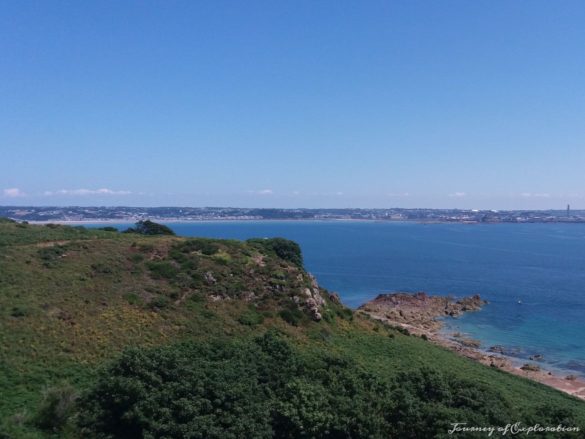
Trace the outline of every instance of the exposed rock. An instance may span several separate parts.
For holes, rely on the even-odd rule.
[[[565,380],[574,381],[577,379],[576,375],[567,375],[565,378]]]
[[[311,315],[314,320],[318,321],[322,319],[321,308],[325,306],[325,301],[322,296],[317,285],[317,287],[307,288],[302,289],[301,296],[293,296],[293,301],[299,305],[303,305],[306,309]],[[316,286],[316,280],[311,284]]]
[[[309,278],[311,281],[311,285],[313,289],[319,289],[319,287],[318,283],[316,279],[312,274],[308,274]]]
[[[363,305],[359,309],[376,318],[381,318],[396,323],[406,324],[426,330],[435,331],[441,327],[441,323],[437,319],[444,316],[456,317],[465,312],[479,310],[486,302],[477,295],[457,300],[450,297],[430,296],[423,292],[419,292],[414,294],[406,293],[381,294],[371,301]]]
[[[481,345],[480,341],[473,339],[467,338],[463,338],[458,341],[464,346],[474,348],[479,348]]]
[[[264,255],[263,255],[260,254],[253,257],[252,258],[256,265],[260,267],[264,267],[266,264],[264,260]]]
[[[317,303],[318,306],[321,307],[325,305],[325,301],[321,295],[319,290],[318,288],[314,288],[312,293],[313,297]]]
[[[217,281],[214,277],[212,272],[209,271],[204,274],[204,278],[206,282],[210,285],[215,284]]]
[[[544,356],[540,354],[530,355],[529,359],[533,361],[542,361],[544,360]]]
[[[255,293],[254,292],[246,291],[240,294],[242,295],[240,296],[244,301],[249,302],[250,302],[256,299],[257,297]]]
[[[525,364],[519,369],[521,369],[525,371],[536,372],[540,371],[540,366],[533,364],[527,364],[529,363]]]
[[[329,295],[329,299],[334,303],[339,305],[340,303],[341,305],[341,300],[338,294],[336,293],[332,293]]]
[[[317,321],[321,320],[322,316],[320,312],[319,307],[316,302],[314,298],[308,298],[305,304],[307,308],[311,314],[312,318]]]
[[[500,345],[497,345],[489,347],[488,351],[491,352],[497,353],[502,355],[506,352],[504,347]]]

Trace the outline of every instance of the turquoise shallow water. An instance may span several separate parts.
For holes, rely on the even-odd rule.
[[[331,221],[297,221],[174,223],[168,224],[180,235],[241,239],[280,236],[295,240],[301,244],[307,269],[315,275],[324,287],[339,292],[345,304],[354,308],[383,292],[404,291],[425,291],[432,294],[451,294],[458,296],[479,293],[491,303],[482,310],[448,322],[452,329],[464,332],[482,341],[484,348],[497,344],[505,346],[521,360],[537,353],[543,355],[548,366],[585,375],[585,225],[571,224],[512,224],[482,225]]]

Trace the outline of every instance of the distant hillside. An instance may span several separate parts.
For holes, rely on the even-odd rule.
[[[373,321],[344,307],[337,296],[320,287],[303,268],[299,245],[285,239],[223,240],[156,236],[53,225],[30,225],[2,219],[0,229],[0,438],[111,438],[368,437],[446,437],[451,422],[468,422],[472,425],[503,425],[509,423],[585,426],[585,403],[554,390],[474,363],[398,329]],[[556,434],[550,437],[580,437]]]

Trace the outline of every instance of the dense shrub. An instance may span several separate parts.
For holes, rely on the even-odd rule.
[[[388,430],[383,412],[390,407],[385,397],[387,387],[360,369],[351,361],[325,355],[308,360],[302,357],[285,342],[274,335],[268,334],[252,342],[200,344],[192,343],[146,351],[136,349],[128,351],[101,374],[93,388],[82,397],[79,419],[86,437],[114,438],[224,438],[371,437],[381,437]]]
[[[262,323],[265,317],[254,308],[250,308],[240,315],[238,322],[244,325],[251,326],[255,326]]]
[[[57,432],[63,429],[75,412],[75,406],[78,395],[74,387],[68,384],[64,384],[47,389],[44,393],[40,404],[32,420],[35,425],[42,429]]]
[[[126,233],[133,233],[152,236],[157,235],[175,235],[175,233],[168,227],[162,224],[156,223],[149,220],[144,220],[136,223],[134,228],[129,228],[123,232]]]
[[[186,257],[183,255],[186,255],[193,253],[201,253],[208,256],[216,254],[219,250],[219,244],[212,239],[200,238],[190,239],[180,243],[175,244],[170,254],[173,259],[180,261]]]
[[[167,261],[151,261],[146,264],[154,278],[162,279],[172,279],[177,276],[180,271],[178,267]]]
[[[10,315],[13,317],[19,318],[20,317],[24,317],[28,315],[28,310],[25,308],[21,306],[16,306],[11,309]]]
[[[222,344],[188,344],[150,351],[134,350],[128,351],[103,374],[90,392],[85,395],[81,405],[80,422],[88,436],[101,437],[118,437],[128,439],[148,437],[199,438],[235,439],[244,437],[263,438],[271,437],[270,414],[267,395],[269,386],[260,382],[271,381],[274,370],[267,370],[270,356],[257,345],[242,346]]]
[[[416,439],[422,437],[448,437],[446,433],[452,426],[452,422],[466,422],[471,425],[506,425],[510,420],[508,415],[511,409],[510,404],[496,391],[487,385],[462,379],[453,374],[449,375],[428,367],[421,367],[398,375],[392,388],[393,398],[393,409],[389,412],[393,436]]]
[[[260,239],[257,238],[246,241],[275,254],[282,259],[292,263],[301,268],[303,264],[303,260],[300,246],[296,242],[282,238]]]
[[[148,303],[149,308],[153,309],[154,310],[158,310],[163,309],[167,307],[171,304],[171,302],[169,298],[165,296],[158,296],[154,298]]]
[[[286,322],[294,326],[299,326],[303,320],[305,316],[304,316],[303,312],[297,309],[284,309],[279,312],[280,317]]]
[[[65,247],[60,245],[55,245],[53,246],[45,247],[38,250],[38,254],[44,266],[48,268],[51,268],[55,266],[57,261],[65,254]]]
[[[81,397],[78,417],[83,437],[108,438],[276,438],[432,438],[447,437],[452,422],[466,422],[470,425],[507,425],[513,407],[500,393],[484,383],[463,379],[456,375],[413,364],[412,370],[401,373],[393,380],[384,380],[382,376],[367,372],[350,358],[317,350],[299,351],[272,332],[252,341],[226,341],[207,344],[194,342],[149,350],[129,350],[102,372],[90,390]],[[543,405],[535,423],[545,419],[552,424],[574,425],[574,414],[564,408]]]

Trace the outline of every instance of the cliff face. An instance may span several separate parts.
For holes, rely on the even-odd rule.
[[[395,323],[408,325],[426,330],[436,331],[441,327],[441,323],[436,319],[447,316],[456,317],[465,312],[479,310],[486,302],[479,295],[475,295],[457,300],[451,297],[430,296],[423,292],[413,293],[403,293],[381,294],[371,301],[363,305],[358,309],[373,317]]]

